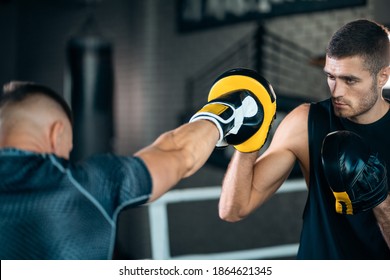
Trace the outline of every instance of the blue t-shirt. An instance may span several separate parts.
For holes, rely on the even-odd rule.
[[[51,154],[40,154],[14,149],[1,149],[0,154],[0,259],[111,259],[115,242],[116,230],[116,221],[119,213],[124,207],[140,205],[146,202],[150,196],[152,188],[152,182],[149,172],[141,159],[136,157],[123,157],[107,154],[94,156],[82,162],[75,164]]]

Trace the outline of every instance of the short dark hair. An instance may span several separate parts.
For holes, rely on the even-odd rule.
[[[344,58],[354,56],[359,56],[363,58],[365,66],[371,74],[376,75],[384,67],[389,66],[390,62],[389,30],[382,25],[373,21],[365,19],[360,19],[348,23],[343,26],[337,31],[335,32],[330,41],[326,50],[327,56],[337,58]]]
[[[71,110],[64,98],[56,92],[50,88],[46,86],[32,82],[26,81],[11,81],[13,82],[6,83],[3,87],[3,91],[0,97],[0,108],[8,104],[15,104],[22,101],[31,96],[37,95],[41,94],[49,98],[59,104],[67,116],[71,124],[73,124],[73,115]]]

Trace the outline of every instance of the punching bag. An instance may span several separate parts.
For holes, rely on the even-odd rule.
[[[107,41],[99,37],[87,37],[74,37],[69,40],[67,45],[68,81],[68,86],[71,106],[74,115],[73,134],[73,150],[71,154],[71,159],[75,160],[79,160],[96,153],[112,152],[112,142],[114,134],[113,125],[113,84],[112,45]]]

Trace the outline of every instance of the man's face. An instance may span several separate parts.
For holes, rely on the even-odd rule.
[[[331,58],[327,56],[324,71],[327,75],[327,80],[331,95],[334,108],[334,112],[337,116],[349,119],[356,122],[364,122],[369,119],[371,113],[372,114],[380,96],[376,77],[373,77],[369,71],[362,66],[364,66],[362,57],[356,56],[338,59],[336,58]]]

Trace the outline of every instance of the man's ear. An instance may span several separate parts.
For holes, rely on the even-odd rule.
[[[51,125],[50,130],[50,136],[49,134],[50,139],[50,143],[52,151],[53,152],[56,154],[61,150],[61,144],[62,138],[64,131],[64,125],[62,121],[57,120]]]
[[[389,78],[390,72],[390,67],[388,66],[389,67],[385,67],[379,72],[378,83],[381,88],[386,84]]]

